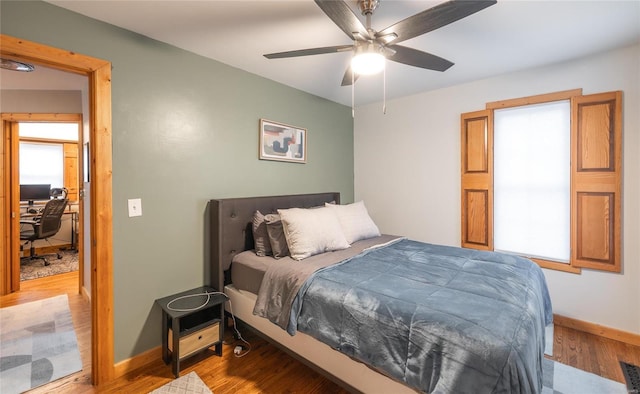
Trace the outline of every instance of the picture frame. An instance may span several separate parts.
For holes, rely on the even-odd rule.
[[[260,119],[259,126],[259,159],[300,163],[306,163],[307,159],[307,129],[282,123],[272,121],[265,119]]]

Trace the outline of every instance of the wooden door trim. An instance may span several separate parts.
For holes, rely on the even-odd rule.
[[[87,76],[89,81],[90,147],[90,161],[89,165],[91,176],[90,205],[91,224],[90,228],[91,258],[91,305],[92,327],[92,380],[94,385],[99,385],[112,379],[114,368],[113,303],[113,254],[112,225],[112,158],[111,143],[112,139],[111,116],[111,62],[2,34],[0,38],[0,56],[25,61]],[[5,257],[2,266],[7,268],[7,262]]]
[[[8,267],[5,271],[10,277],[8,281],[9,285],[9,291],[12,292],[19,290],[20,284],[20,262],[15,260],[19,252],[20,241],[19,236],[19,217],[17,220],[12,216],[19,215],[19,189],[12,187],[16,179],[19,179],[19,158],[17,154],[19,147],[19,130],[17,122],[10,121],[7,125],[7,129],[9,136],[9,143],[5,147],[5,152],[9,157],[8,178],[9,184],[7,192],[9,205],[11,215],[5,215],[5,217],[12,217],[9,222],[8,234],[9,238],[9,260],[6,266]]]

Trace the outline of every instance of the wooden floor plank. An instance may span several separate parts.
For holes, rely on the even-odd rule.
[[[223,357],[218,357],[211,350],[183,362],[181,375],[194,371],[217,394],[292,393],[326,393],[347,394],[345,390],[250,332],[243,332],[243,336],[251,342],[252,350],[246,357],[236,358],[233,353],[236,342],[228,329],[223,348]],[[77,291],[78,276],[77,271],[39,279],[22,282],[20,292],[0,297],[0,308],[63,294],[68,294],[83,364],[83,370],[42,387],[32,390],[29,394],[50,393],[146,393],[173,380],[172,370],[159,359],[141,369],[132,372],[96,388],[90,384],[91,332],[90,305]],[[565,327],[556,326],[554,332],[554,353],[551,359],[621,382],[625,381],[617,360],[621,360],[640,366],[640,347],[604,338]]]

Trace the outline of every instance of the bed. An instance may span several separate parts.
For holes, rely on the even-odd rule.
[[[404,238],[381,234],[354,241],[331,252],[306,255],[300,260],[290,258],[299,252],[297,248],[274,264],[273,257],[256,256],[252,225],[257,211],[264,213],[298,211],[313,215],[327,210],[312,210],[307,208],[322,207],[327,203],[340,204],[340,193],[319,193],[313,194],[211,200],[209,204],[211,243],[211,286],[225,290],[236,317],[286,350],[351,391],[372,393],[459,392],[539,392],[542,387],[542,363],[544,347],[544,327],[551,322],[552,315],[548,292],[540,268],[528,260],[514,256],[421,243]],[[301,277],[289,275],[289,267],[299,267],[305,272]],[[398,264],[406,256],[413,256],[406,263]]]

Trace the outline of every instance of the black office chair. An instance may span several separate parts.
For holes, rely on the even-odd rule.
[[[68,189],[63,187],[64,188],[54,188],[50,189],[50,197],[56,199],[67,199]]]
[[[61,253],[54,253],[43,255],[35,255],[34,241],[41,239],[48,240],[48,238],[54,236],[60,229],[62,221],[62,217],[68,201],[65,197],[61,199],[52,199],[47,202],[40,215],[30,220],[20,220],[21,227],[29,227],[25,230],[20,232],[20,240],[25,241],[23,246],[30,242],[30,255],[23,258],[28,259],[43,259],[45,267],[50,264],[44,257],[50,255],[57,255],[58,259],[62,258]]]

